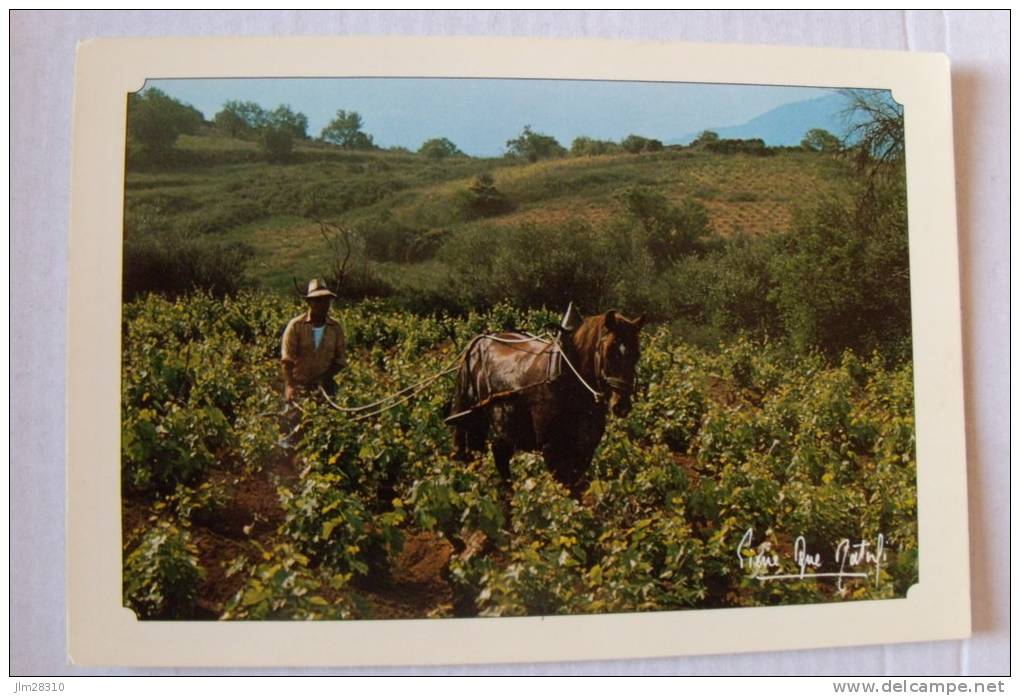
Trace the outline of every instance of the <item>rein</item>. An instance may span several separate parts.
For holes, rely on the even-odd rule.
[[[460,364],[475,341],[473,340],[458,356],[455,360],[439,371],[398,391],[370,403],[349,407],[338,405],[320,385],[319,392],[331,408],[343,413],[352,415],[354,421],[373,417],[404,403],[417,396],[433,383],[442,377],[458,370]],[[526,338],[514,339],[504,338],[491,334],[484,334],[478,337],[505,344],[517,344],[537,341],[552,346],[561,356],[564,362],[580,383],[592,396],[596,404],[605,401],[605,393],[594,388],[580,373],[571,361],[562,347],[547,334],[537,335],[525,334]],[[595,377],[614,391],[629,393],[633,391],[633,385],[625,380],[604,375],[601,366],[601,348],[605,339],[604,328],[601,328],[595,350]],[[491,401],[495,396],[504,397],[547,383],[546,381],[495,395],[486,401]],[[484,404],[478,404],[472,408],[477,408]]]

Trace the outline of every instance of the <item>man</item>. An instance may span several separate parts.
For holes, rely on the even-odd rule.
[[[282,342],[282,363],[284,379],[284,395],[287,402],[292,402],[303,392],[316,391],[321,385],[330,396],[335,392],[336,384],[333,378],[346,365],[346,342],[341,326],[337,321],[328,316],[331,303],[336,296],[321,279],[311,279],[305,298],[309,307],[308,312],[293,318],[288,324],[284,332]]]

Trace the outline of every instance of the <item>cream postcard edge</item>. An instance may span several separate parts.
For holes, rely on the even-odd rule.
[[[79,46],[74,113],[68,317],[67,429],[67,600],[69,660],[78,665],[319,666],[450,664],[604,659],[779,650],[961,638],[970,635],[970,610],[962,353],[949,68],[944,55],[649,42],[504,39],[308,39],[258,39],[92,40]],[[917,436],[920,580],[902,600],[594,616],[330,622],[139,622],[121,603],[119,455],[120,283],[126,93],[139,89],[147,78],[287,76],[448,76],[634,80],[886,88],[905,106]]]

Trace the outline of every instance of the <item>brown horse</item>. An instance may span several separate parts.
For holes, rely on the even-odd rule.
[[[484,451],[486,439],[491,435],[493,455],[506,492],[511,488],[510,460],[515,451],[541,451],[550,472],[578,498],[585,489],[591,460],[603,435],[608,412],[623,418],[630,411],[636,364],[640,356],[639,333],[645,319],[630,320],[612,310],[604,314],[586,318],[575,331],[562,332],[559,341],[548,341],[526,334],[512,332],[476,337],[468,347],[460,366],[450,422],[454,425],[456,456],[466,460],[472,451]]]

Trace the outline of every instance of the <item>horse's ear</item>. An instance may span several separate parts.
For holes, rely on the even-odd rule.
[[[617,318],[615,310],[609,310],[605,315],[605,324],[607,328],[611,331],[615,331],[617,324]]]

